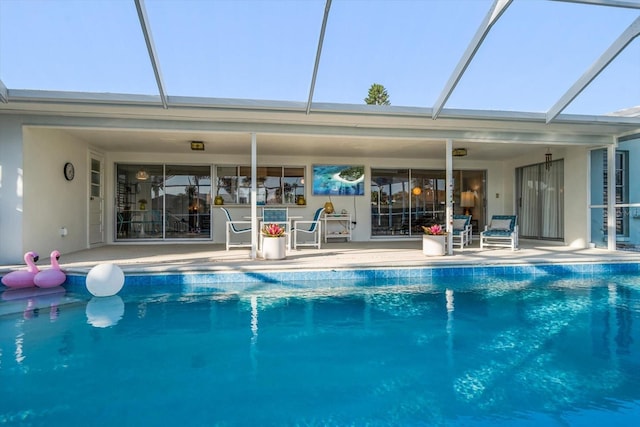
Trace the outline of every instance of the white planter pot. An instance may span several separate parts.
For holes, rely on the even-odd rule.
[[[445,255],[446,251],[446,235],[431,235],[423,234],[423,254],[427,256],[440,256]]]
[[[273,260],[284,259],[286,256],[286,236],[281,236],[279,237],[264,237],[262,244],[262,255],[264,259],[269,260]]]

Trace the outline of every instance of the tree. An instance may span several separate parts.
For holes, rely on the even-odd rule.
[[[389,97],[387,91],[382,84],[373,83],[369,89],[367,98],[364,99],[365,103],[369,105],[390,105]]]

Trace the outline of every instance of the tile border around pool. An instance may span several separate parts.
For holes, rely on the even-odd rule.
[[[125,286],[156,285],[178,284],[183,285],[209,285],[234,283],[253,284],[271,284],[296,281],[382,280],[436,278],[458,276],[472,277],[495,276],[518,276],[525,275],[534,277],[547,276],[588,276],[606,274],[640,273],[640,262],[617,262],[615,263],[577,263],[555,264],[500,265],[480,266],[458,266],[362,269],[339,269],[284,271],[199,272],[187,273],[182,272],[144,273],[135,273],[125,274]],[[86,275],[68,274],[66,285],[86,285]]]

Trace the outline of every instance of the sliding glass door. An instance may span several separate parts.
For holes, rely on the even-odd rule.
[[[191,239],[196,238],[209,239],[211,235],[211,170],[210,166],[118,164],[116,168],[116,197],[115,220],[116,240],[165,239]]]
[[[541,239],[560,240],[564,239],[564,165],[563,160],[557,160],[548,165],[542,163],[520,168],[516,171],[517,178],[518,206],[517,210],[520,236],[527,238]]]
[[[442,170],[398,169],[371,169],[371,237],[406,236],[415,236],[423,234],[422,226],[429,226],[435,224],[446,225],[446,172]],[[475,233],[483,223],[485,199],[484,194],[485,171],[454,171],[455,180],[454,203],[454,213],[461,214],[465,211],[472,215]],[[462,191],[466,191],[470,196],[463,205],[461,198]]]
[[[371,236],[410,235],[410,227],[409,223],[411,206],[409,194],[410,188],[409,173],[409,169],[372,169],[371,192]]]
[[[158,189],[165,198],[165,238],[209,238],[211,229],[211,179],[210,166],[166,165],[165,184]]]
[[[609,220],[608,203],[612,198],[614,211],[610,214],[615,216],[614,224],[615,228],[615,249],[639,252],[640,245],[640,169],[634,166],[640,156],[640,138],[620,140],[614,155],[613,177],[609,175],[609,166],[607,149],[599,149],[591,151],[591,184],[590,188],[591,230],[591,242],[597,247],[608,248]],[[610,182],[613,193],[608,192]]]

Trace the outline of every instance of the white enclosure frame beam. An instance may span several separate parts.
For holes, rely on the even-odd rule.
[[[308,115],[310,112],[315,86],[321,55],[325,33],[329,14],[331,5],[331,0],[326,0],[325,9],[318,44],[310,88],[308,100],[306,108],[306,114]]]
[[[168,108],[167,98],[165,89],[155,48],[148,19],[144,5],[144,0],[135,0],[136,8],[149,55],[154,72],[155,77],[164,110]]]
[[[495,1],[488,14],[486,15],[471,42],[468,46],[441,94],[434,105],[432,111],[432,119],[436,119],[442,110],[446,102],[462,77],[464,73],[492,27],[502,15],[513,0],[495,0]]]
[[[640,35],[640,17],[638,17],[604,53],[595,62],[574,84],[550,109],[546,115],[546,123],[550,123],[553,120],[582,92],[618,55],[631,41]]]
[[[636,0],[551,0],[553,1],[584,4],[605,6],[627,8],[636,9],[640,9],[640,3]]]

